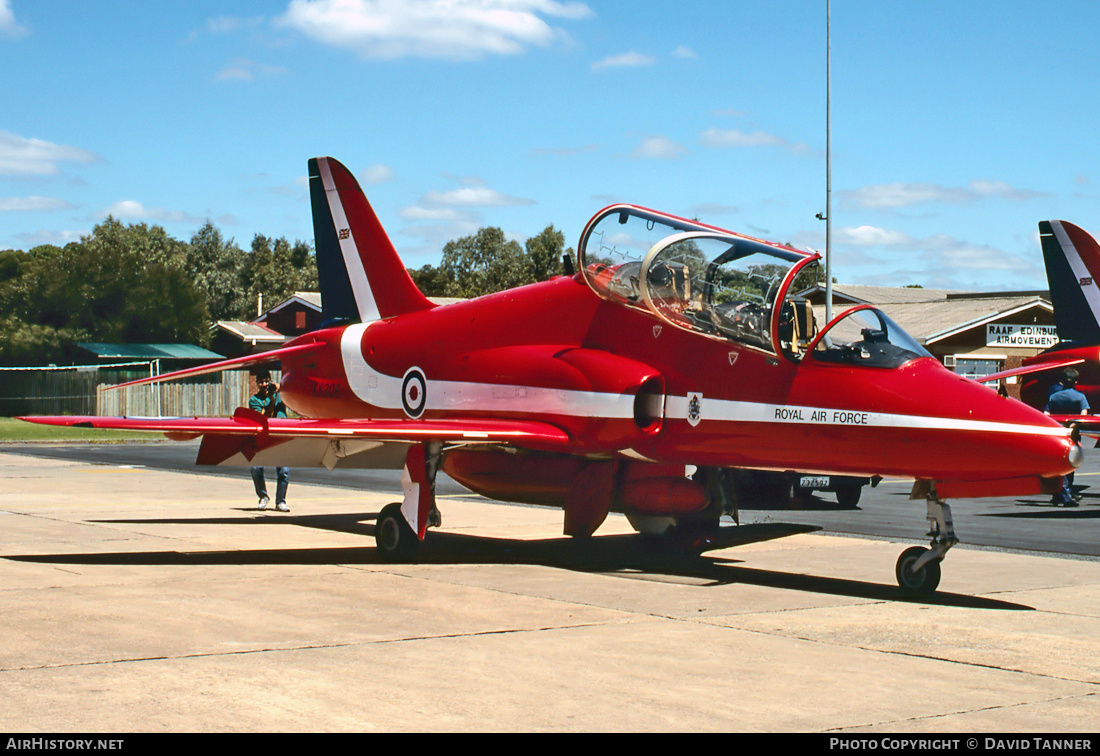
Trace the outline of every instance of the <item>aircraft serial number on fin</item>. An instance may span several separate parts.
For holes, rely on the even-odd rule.
[[[828,410],[824,409],[810,410],[803,408],[776,407],[774,419],[781,422],[799,422],[824,423],[846,425],[869,425],[869,414],[865,412],[859,412],[839,410]]]

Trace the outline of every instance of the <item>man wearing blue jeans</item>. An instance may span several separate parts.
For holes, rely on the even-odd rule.
[[[281,402],[277,387],[272,383],[269,371],[262,371],[257,374],[257,392],[249,399],[249,408],[269,417],[286,417],[286,406]],[[276,468],[276,511],[288,512],[289,508],[286,503],[286,495],[289,479],[289,468],[280,466]],[[269,501],[264,476],[264,466],[252,466],[251,473],[258,501],[258,510],[265,510]]]
[[[1052,387],[1045,409],[1045,413],[1057,415],[1085,415],[1089,413],[1090,407],[1086,397],[1083,393],[1075,388],[1079,377],[1078,371],[1071,367],[1065,369],[1059,383],[1060,387],[1056,389]],[[1060,491],[1053,497],[1051,503],[1056,506],[1060,504],[1067,507],[1074,507],[1078,506],[1076,498],[1073,493],[1072,486],[1074,478],[1074,472],[1063,477]]]

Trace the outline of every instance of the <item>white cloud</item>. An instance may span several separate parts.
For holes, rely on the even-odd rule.
[[[468,216],[452,208],[444,207],[428,207],[418,204],[400,210],[399,215],[406,220],[415,221],[461,221],[468,220]]]
[[[423,248],[411,250],[411,254],[436,254],[448,241],[475,233],[483,224],[478,208],[527,205],[534,204],[533,200],[510,196],[488,187],[484,181],[476,177],[446,175],[447,179],[460,184],[459,188],[445,191],[429,191],[415,204],[401,209],[398,214],[410,224],[400,231],[403,236],[423,240]]]
[[[125,200],[114,203],[101,213],[105,216],[110,215],[120,220],[146,220],[166,222],[183,222],[192,223],[201,222],[205,219],[193,217],[179,211],[172,211],[162,208],[147,208],[143,203],[133,200]]]
[[[662,159],[679,159],[689,151],[682,145],[666,137],[660,136],[645,136],[638,147],[631,153],[630,157],[635,158]]]
[[[90,233],[90,230],[41,230],[36,232],[15,234],[15,238],[19,239],[24,248],[28,250],[40,245],[48,244],[63,246],[71,242],[76,242]]]
[[[98,160],[97,156],[88,151],[69,146],[59,145],[39,139],[28,139],[12,133],[0,131],[0,175],[55,175],[60,173],[58,162],[79,162],[86,163]]]
[[[429,206],[493,207],[533,204],[532,200],[509,196],[484,186],[470,186],[448,191],[431,191],[426,194],[423,201]]]
[[[58,198],[35,196],[28,197],[14,197],[0,198],[0,212],[25,212],[48,211],[73,208],[73,206],[67,202]]]
[[[294,29],[324,44],[352,50],[365,57],[389,59],[408,56],[462,60],[476,59],[488,54],[516,54],[531,46],[545,47],[566,36],[563,32],[548,25],[543,16],[575,20],[594,15],[585,3],[550,0],[291,0],[285,12],[274,21],[277,26]]]
[[[11,7],[10,0],[0,0],[0,37],[18,38],[27,34],[28,30],[17,22]]]
[[[810,147],[802,143],[796,143],[779,136],[760,131],[749,133],[736,129],[724,129],[710,128],[700,134],[700,143],[708,147],[722,148],[741,147],[777,147],[796,154],[804,154],[811,152]]]
[[[635,52],[629,52],[618,55],[610,56],[594,63],[591,67],[593,71],[605,68],[630,67],[636,67],[649,66],[657,63],[654,58]]]
[[[261,76],[268,76],[286,73],[285,67],[263,64],[245,59],[238,59],[231,64],[220,70],[215,76],[215,81],[252,81]]]
[[[205,27],[208,32],[215,35],[233,33],[243,29],[256,27],[262,24],[265,19],[261,16],[257,16],[245,18],[225,16],[208,18]]]
[[[909,236],[901,232],[865,225],[856,227],[846,227],[838,230],[837,239],[840,243],[861,246],[913,246],[914,240]]]
[[[920,242],[923,249],[922,259],[928,261],[926,267],[931,270],[945,270],[954,271],[962,269],[989,271],[1023,271],[1033,269],[1034,261],[1025,261],[1018,256],[985,244],[977,244],[953,238],[944,234],[938,234]]]
[[[366,184],[373,185],[387,182],[393,180],[395,175],[393,170],[388,166],[376,164],[371,166],[359,174],[359,178]]]
[[[938,234],[925,238],[916,238],[904,232],[868,225],[834,230],[834,243],[847,270],[857,266],[876,271],[889,270],[881,274],[873,273],[863,278],[869,282],[884,282],[911,281],[938,288],[962,289],[975,288],[975,283],[966,277],[977,277],[973,280],[990,280],[990,273],[1012,274],[1026,279],[1034,274],[1036,262],[990,245],[963,240],[944,234]]]
[[[899,182],[868,186],[856,190],[840,192],[840,196],[845,205],[878,210],[889,210],[924,203],[962,204],[985,198],[994,197],[1018,201],[1047,196],[1039,192],[1017,189],[1002,181],[974,180],[966,187],[950,187],[928,183],[909,183]]]
[[[675,57],[685,59],[697,59],[698,57],[697,53],[692,49],[684,45],[680,45],[675,48],[672,54]]]
[[[530,154],[535,157],[544,156],[568,157],[597,151],[603,148],[603,144],[589,144],[582,147],[572,148],[537,148],[532,150]]]

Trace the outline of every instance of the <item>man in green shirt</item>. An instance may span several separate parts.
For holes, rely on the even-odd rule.
[[[286,408],[279,397],[278,388],[272,381],[269,371],[262,371],[257,374],[257,392],[249,399],[249,408],[269,417],[287,417]],[[289,509],[286,503],[286,495],[289,479],[289,467],[276,466],[277,481],[275,510],[288,513]],[[265,510],[269,502],[264,476],[264,466],[252,466],[251,473],[258,501],[258,510]]]

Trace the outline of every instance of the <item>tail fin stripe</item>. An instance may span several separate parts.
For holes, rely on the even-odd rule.
[[[1094,318],[1100,313],[1100,288],[1098,288],[1096,278],[1060,221],[1052,221],[1050,225],[1081,290],[1081,294],[1085,297]]]
[[[328,159],[318,159],[318,166],[329,206],[335,226],[338,240],[361,321],[366,322],[380,319],[381,315],[372,290],[338,191],[335,185]]]

